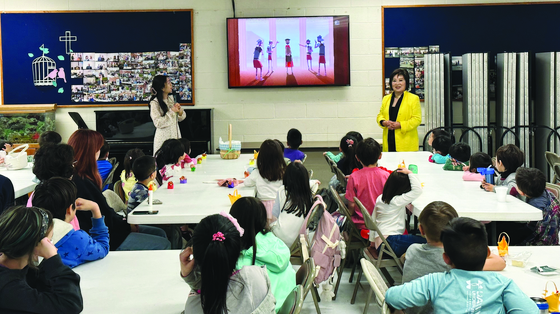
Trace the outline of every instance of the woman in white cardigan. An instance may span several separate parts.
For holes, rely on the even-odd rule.
[[[181,108],[180,104],[175,102],[174,98],[171,94],[172,90],[172,85],[167,76],[161,75],[154,76],[152,83],[152,96],[149,103],[150,111],[150,115],[156,128],[154,139],[153,154],[157,152],[165,140],[170,139],[177,139],[181,138],[181,135],[178,123],[186,118],[186,112]]]

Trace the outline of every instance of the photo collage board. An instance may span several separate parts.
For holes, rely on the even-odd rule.
[[[192,72],[191,43],[180,44],[179,51],[129,52],[114,53],[82,52],[78,53],[74,52],[70,54],[71,74],[71,79],[83,79],[83,85],[72,85],[72,102],[148,102],[151,96],[151,81],[157,75],[167,75],[173,86],[173,91],[177,96],[177,101],[192,101]]]
[[[424,54],[439,53],[439,45],[431,45],[433,46],[413,47],[385,47],[385,58],[399,58],[399,67],[402,68],[407,69],[409,76],[409,83],[410,87],[409,91],[419,96],[422,101],[424,98]],[[385,77],[385,95],[391,94],[390,83],[390,77]]]

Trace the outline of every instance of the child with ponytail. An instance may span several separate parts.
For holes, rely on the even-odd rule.
[[[246,266],[236,271],[236,264],[241,253],[241,238],[244,232],[235,219],[227,213],[223,212],[203,218],[195,229],[192,238],[192,247],[188,247],[180,254],[181,270],[181,275],[191,288],[191,292],[186,302],[185,313],[194,314],[256,313],[275,313],[275,300],[271,290],[271,284],[264,267],[260,266]]]
[[[286,244],[272,233],[268,225],[266,210],[262,202],[253,197],[244,197],[237,200],[232,206],[230,210],[230,214],[239,221],[239,225],[244,229],[244,234],[241,238],[241,253],[237,262],[237,269],[251,265],[266,266],[266,270],[270,279],[272,292],[276,300],[276,311],[278,311],[287,297],[296,286],[295,277],[295,271],[290,262],[290,251]]]

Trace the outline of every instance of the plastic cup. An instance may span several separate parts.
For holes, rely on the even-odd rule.
[[[499,202],[506,202],[507,190],[509,189],[505,186],[495,186],[494,188]]]

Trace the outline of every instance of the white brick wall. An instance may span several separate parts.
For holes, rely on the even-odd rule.
[[[275,16],[350,15],[351,87],[248,89],[227,90],[226,26],[225,19],[233,16],[230,1],[218,0],[0,0],[0,11],[49,10],[104,10],[121,9],[125,10],[194,8],[194,59],[196,108],[214,108],[214,134],[216,144],[219,137],[227,137],[227,124],[232,123],[234,127],[234,138],[247,142],[261,142],[267,138],[277,138],[284,141],[288,130],[293,127],[300,129],[305,143],[321,146],[337,146],[341,136],[349,130],[359,131],[366,137],[381,138],[381,130],[374,122],[382,100],[382,54],[381,5],[456,4],[461,3],[485,3],[489,1],[471,0],[460,1],[446,0],[236,0],[237,17]],[[57,110],[55,127],[66,140],[77,127],[68,115],[68,111],[79,111],[90,128],[95,128],[94,108],[67,108]],[[526,2],[529,0],[508,1],[496,0],[492,3],[515,2]],[[132,108],[116,108],[128,111]]]

